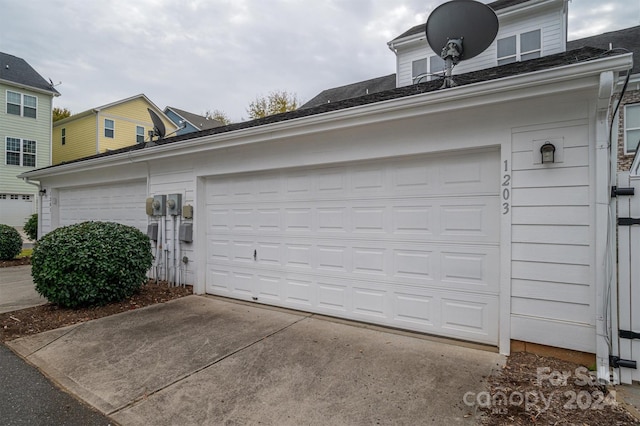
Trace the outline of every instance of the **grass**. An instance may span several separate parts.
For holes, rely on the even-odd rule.
[[[22,249],[21,253],[17,256],[16,257],[17,259],[26,257],[30,257],[32,255],[33,249],[31,248],[27,249]]]

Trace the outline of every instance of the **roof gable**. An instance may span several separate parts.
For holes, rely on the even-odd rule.
[[[631,74],[640,73],[640,60],[636,59],[640,57],[640,26],[636,26],[615,31],[608,32],[593,36],[567,42],[567,50],[571,50],[580,48],[586,46],[608,50],[609,48],[616,49],[622,48],[633,53],[634,59],[634,65]]]
[[[341,101],[345,99],[362,96],[373,93],[394,89],[396,86],[396,73],[343,86],[324,90],[299,108],[310,108],[332,102]]]
[[[173,107],[167,106],[164,111],[170,110],[183,119],[199,130],[204,130],[217,127],[225,125],[219,121],[212,118],[209,118]]]
[[[491,3],[486,4],[497,12],[504,9],[526,3],[532,0],[498,0]],[[389,42],[390,43],[394,42],[403,38],[418,34],[424,34],[426,22],[421,24],[414,26]]]
[[[50,82],[48,82],[39,74],[23,59],[6,53],[0,52],[0,79],[26,88],[31,88],[47,92],[54,96],[59,96],[60,94],[53,86]]]

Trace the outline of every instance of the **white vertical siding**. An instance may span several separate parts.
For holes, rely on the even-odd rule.
[[[591,238],[592,209],[588,151],[589,147],[589,128],[586,119],[539,130],[515,131],[512,136],[513,189],[512,208],[512,339],[548,344],[586,351],[594,351],[594,284],[591,261],[593,249]],[[562,162],[547,165],[536,164],[539,153],[536,142],[545,139],[557,140]],[[554,336],[544,336],[540,331],[555,328]]]

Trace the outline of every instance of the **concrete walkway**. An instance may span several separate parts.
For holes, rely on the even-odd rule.
[[[475,424],[476,410],[463,403],[464,393],[484,391],[484,378],[504,362],[504,357],[492,352],[435,342],[410,333],[394,333],[387,330],[325,319],[314,315],[238,303],[202,296],[190,296],[177,300],[11,341],[8,345],[58,384],[123,425],[260,424]]]
[[[0,268],[0,313],[8,312],[35,306],[48,302],[37,293],[31,276],[31,266],[28,265]]]

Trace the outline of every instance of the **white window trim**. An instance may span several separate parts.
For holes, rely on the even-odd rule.
[[[5,166],[26,167],[37,167],[37,154],[38,148],[37,141],[32,139],[28,139],[18,138],[7,136],[5,139]],[[19,141],[19,147],[20,151],[8,151],[8,139],[14,139]],[[8,164],[8,157],[7,153],[19,153],[19,164]],[[25,153],[24,148],[24,142],[34,142],[35,152],[31,153]],[[25,155],[34,156],[34,165],[25,165],[24,162]]]
[[[38,100],[39,102],[38,96],[26,94],[19,92],[11,90],[6,90],[5,97],[5,113],[9,115],[16,116],[33,119],[37,119],[38,115]],[[12,114],[8,112],[8,105],[10,104],[8,93],[13,93],[20,96],[20,103],[16,104],[10,103],[13,105],[19,105],[20,114]],[[26,95],[35,99],[35,117],[31,117],[25,116],[24,111],[25,108],[33,108],[25,106],[24,98]]]
[[[496,40],[496,63],[500,66],[499,61],[515,58],[514,62],[518,62],[522,61],[522,56],[534,53],[539,53],[542,58],[542,29],[534,29],[532,30],[524,31],[520,33],[508,35]],[[521,38],[522,34],[526,34],[535,31],[539,31],[540,35],[540,48],[528,51],[521,51]],[[499,40],[503,40],[514,36],[516,37],[516,41],[515,45],[516,49],[515,54],[510,55],[502,57],[497,57],[497,43]]]
[[[635,149],[634,151],[628,150],[627,137],[627,132],[630,130],[640,130],[640,127],[636,127],[630,128],[627,127],[627,119],[626,121],[627,113],[627,109],[630,107],[640,108],[640,103],[634,103],[632,104],[628,104],[624,106],[624,113],[623,134],[624,138],[623,142],[624,152],[625,155],[632,155],[636,153]]]

